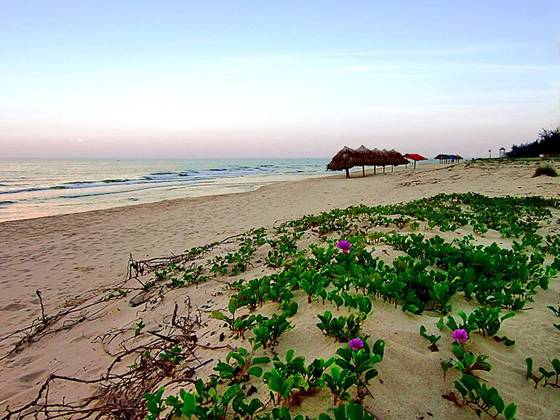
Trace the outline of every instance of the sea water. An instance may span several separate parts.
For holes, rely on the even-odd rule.
[[[275,182],[325,174],[327,159],[229,159],[211,160],[207,159],[185,160],[111,160],[79,159],[24,160],[9,159],[0,161],[0,222],[4,221],[55,215],[160,201],[170,199],[250,191],[267,184]]]

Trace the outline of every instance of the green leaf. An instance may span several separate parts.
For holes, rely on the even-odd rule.
[[[266,364],[270,362],[270,358],[266,356],[263,356],[259,357],[254,357],[253,360],[253,364]]]
[[[248,369],[247,373],[252,376],[259,377],[261,377],[263,370],[261,367],[256,366],[252,366],[252,367]]]
[[[368,371],[367,371],[365,375],[365,379],[367,383],[368,382],[372,379],[378,376],[378,372],[376,369],[372,369]]]
[[[196,403],[194,395],[190,393],[185,393],[185,394],[181,396],[183,400],[183,403],[181,407],[181,414],[188,417],[192,416],[193,413],[196,405]]]
[[[347,419],[352,420],[362,420],[364,417],[364,409],[362,405],[360,404],[356,404],[351,402],[347,404],[346,405],[346,411]]]
[[[557,375],[560,375],[560,360],[558,359],[553,359],[551,362],[551,363],[554,368]]]
[[[226,321],[227,319],[227,317],[225,315],[218,311],[212,311],[210,315],[213,318],[219,320]]]
[[[511,318],[515,316],[515,312],[513,311],[511,311],[505,314],[505,315],[501,317],[501,320],[502,322],[506,320],[507,319]]]
[[[295,354],[295,350],[293,349],[289,349],[286,354],[286,360],[289,364],[292,361]]]
[[[233,316],[238,307],[238,302],[236,298],[232,297],[229,301],[228,306],[228,310]]]
[[[475,376],[464,374],[460,379],[461,383],[469,390],[478,390],[482,387],[481,386],[477,378],[473,377]]]
[[[515,403],[510,403],[510,404],[506,406],[503,412],[503,414],[506,420],[514,420],[517,411],[517,407]]]
[[[532,377],[533,359],[531,358],[526,358],[526,367],[527,365],[526,374],[526,379],[528,379]]]

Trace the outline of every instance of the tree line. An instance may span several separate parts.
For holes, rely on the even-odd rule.
[[[547,155],[560,156],[560,128],[549,130],[543,128],[534,142],[518,145],[513,145],[510,152],[506,155],[511,158],[517,158],[538,157],[541,155]]]

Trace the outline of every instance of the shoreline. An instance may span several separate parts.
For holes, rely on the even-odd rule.
[[[253,193],[274,185],[297,183],[320,179],[345,179],[344,172],[338,171],[335,173],[315,174],[293,175],[295,174],[271,175],[253,175],[240,177],[224,178],[220,178],[221,184],[216,184],[217,188],[215,193],[166,198],[154,201],[149,201],[116,206],[64,213],[6,220],[0,220],[0,228],[7,226],[7,225],[33,221],[51,221],[57,218],[67,217],[75,215],[95,215],[99,212],[111,213],[115,212],[124,211],[124,209],[136,209],[146,206],[151,206],[168,203],[182,203],[187,204],[194,200],[201,200],[212,197],[224,197],[228,196]],[[366,169],[366,175],[365,179],[387,176],[393,174],[407,174],[411,175],[418,174],[428,171],[433,171],[442,170],[455,165],[453,164],[424,163],[415,170],[396,167],[392,174],[389,170],[384,175],[379,169],[375,175],[372,169]],[[226,188],[232,184],[236,186],[243,185],[249,185],[256,188],[243,191],[238,191],[226,192],[219,190]],[[355,169],[350,179],[364,179],[361,170]],[[261,183],[257,182],[251,183],[254,179],[264,179],[266,178],[276,178],[276,179]],[[212,180],[207,183],[212,183],[217,180]],[[246,182],[236,182],[236,181],[246,180]]]
[[[98,198],[92,197],[90,203],[75,203],[74,206],[85,205],[84,210],[56,210],[61,207],[61,203],[46,202],[50,207],[52,214],[42,209],[39,215],[28,217],[18,217],[17,213],[28,213],[36,211],[35,207],[25,208],[26,204],[15,201],[9,201],[19,207],[15,208],[10,207],[0,208],[0,225],[9,222],[59,216],[103,210],[110,210],[118,208],[147,204],[152,204],[166,201],[241,193],[255,191],[261,187],[282,182],[295,182],[311,178],[326,177],[330,174],[313,173],[299,174],[281,174],[251,175],[211,179],[180,186],[166,185],[144,189],[139,189],[128,191],[117,191],[110,193],[113,198],[120,194],[129,195],[140,193],[145,194],[139,198],[129,197],[127,202],[100,203]],[[1,218],[8,210],[11,218],[5,220]]]

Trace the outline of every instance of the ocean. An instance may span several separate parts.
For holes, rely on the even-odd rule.
[[[121,160],[73,159],[28,160],[4,159],[0,161],[0,222],[5,221],[56,215],[160,201],[169,199],[251,191],[261,186],[275,182],[325,174],[328,161],[324,159],[226,159],[212,160],[208,159],[176,160]]]

